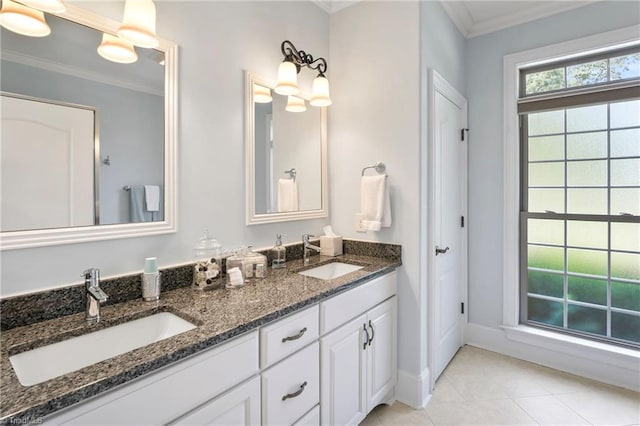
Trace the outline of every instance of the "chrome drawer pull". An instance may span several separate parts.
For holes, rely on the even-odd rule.
[[[363,346],[363,350],[366,350],[367,345],[369,341],[369,335],[368,331],[366,327],[366,324],[363,324],[363,329],[365,333],[366,334],[365,339]]]
[[[289,336],[284,338],[282,338],[282,343],[292,340],[296,340],[302,337],[307,330],[306,326],[305,328],[301,329],[299,333],[293,336]]]
[[[300,389],[295,392],[288,394],[287,394],[282,397],[282,401],[286,401],[285,400],[290,398],[294,398],[300,395],[304,390],[307,385],[307,384],[306,380],[300,387]]]
[[[371,344],[374,338],[374,329],[371,320],[369,320],[369,327],[371,330],[371,336],[369,340],[368,341],[368,345],[371,346]]]

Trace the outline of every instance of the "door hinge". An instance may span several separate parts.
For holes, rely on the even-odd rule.
[[[461,141],[465,141],[465,132],[468,132],[469,129],[468,128],[465,128],[461,129]]]
[[[461,314],[464,314],[464,302],[461,302]]]
[[[463,229],[465,225],[465,221],[464,216],[461,216],[461,226]]]

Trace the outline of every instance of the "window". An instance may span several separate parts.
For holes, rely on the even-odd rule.
[[[640,50],[635,48],[522,70],[519,109],[521,120],[520,278],[521,282],[520,322],[531,325],[554,329],[627,345],[640,346]]]

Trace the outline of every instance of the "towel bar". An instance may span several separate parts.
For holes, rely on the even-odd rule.
[[[381,174],[385,172],[386,168],[385,164],[381,162],[377,162],[377,163],[371,166],[364,167],[362,170],[362,176],[364,176],[366,170],[369,169],[373,168],[375,169],[377,173]]]

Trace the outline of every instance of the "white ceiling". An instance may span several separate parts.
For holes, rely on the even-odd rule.
[[[584,6],[599,0],[555,0],[551,1],[543,0],[533,1],[515,0],[488,1],[484,0],[439,0],[447,13],[463,35],[467,38],[471,38],[559,13]],[[311,0],[330,14],[361,1],[378,1],[376,0]],[[439,1],[437,0],[420,0],[424,1]]]

